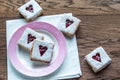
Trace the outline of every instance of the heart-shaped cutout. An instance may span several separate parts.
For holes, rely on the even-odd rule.
[[[33,10],[33,6],[32,5],[28,5],[30,6],[26,7],[26,10],[33,13],[34,11]]]
[[[92,56],[93,59],[97,61],[101,62],[101,58],[99,53],[95,54],[97,55]]]
[[[41,56],[46,52],[48,48],[45,46],[40,45],[39,48],[40,54]]]
[[[36,40],[36,37],[31,35],[32,34],[28,34],[28,38],[27,42],[28,44],[34,40],[35,38]]]
[[[68,19],[66,19],[66,28],[70,26],[72,23],[73,25],[73,21]]]

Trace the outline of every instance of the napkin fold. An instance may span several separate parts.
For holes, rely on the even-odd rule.
[[[66,38],[67,50],[67,54],[63,63],[56,71],[47,76],[41,77],[37,77],[35,78],[26,76],[22,74],[15,70],[10,61],[8,55],[7,57],[7,62],[8,80],[54,80],[61,79],[76,78],[81,76],[82,74],[80,66],[78,51],[76,40],[76,39],[75,35],[74,37],[70,39],[66,37],[64,38]],[[6,21],[6,32],[7,44],[7,48],[8,50],[8,45],[10,40],[12,36],[15,32],[16,31],[22,26],[26,24],[27,24],[26,20],[22,19],[16,19],[14,20],[10,20]],[[38,21],[36,22],[40,21],[49,23],[53,25],[59,29],[57,26],[58,23],[62,16],[64,16],[64,14],[58,14],[60,15],[56,15],[44,16],[40,17],[36,20],[34,21]],[[72,13],[68,13],[67,15],[71,15],[72,17]],[[8,54],[8,52],[6,53]]]

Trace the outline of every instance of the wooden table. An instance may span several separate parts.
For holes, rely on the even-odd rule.
[[[82,20],[82,21],[78,29],[76,34],[77,36],[77,45],[78,45],[80,61],[83,74],[83,75],[81,78],[77,79],[70,79],[73,80],[120,80],[120,34],[120,0],[37,0],[39,4],[43,7],[44,11],[44,15],[51,15],[65,13],[73,13],[73,15],[77,17]],[[7,78],[7,69],[6,44],[6,20],[11,19],[21,18],[17,9],[19,7],[23,4],[29,0],[0,0],[0,80],[6,80]],[[112,64],[100,72],[96,74],[92,71],[89,65],[84,61],[83,62],[84,57],[94,49],[99,46],[103,46],[103,48],[107,51],[108,55],[112,58]]]

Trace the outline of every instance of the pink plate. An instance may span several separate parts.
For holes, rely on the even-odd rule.
[[[12,37],[8,46],[8,52],[9,58],[12,64],[16,70],[23,74],[27,76],[38,77],[40,77],[48,75],[53,72],[57,70],[61,65],[63,62],[66,55],[66,41],[62,33],[60,32],[62,31],[60,31],[52,25],[44,22],[31,22],[33,23],[29,23],[23,26],[16,31]],[[58,45],[58,51],[57,55],[55,59],[51,64],[50,62],[50,65],[40,68],[36,69],[30,69],[24,66],[18,58],[17,51],[17,47],[18,47],[17,43],[22,34],[27,27],[28,29],[28,27],[34,30],[42,30],[46,31],[52,35],[56,40]]]

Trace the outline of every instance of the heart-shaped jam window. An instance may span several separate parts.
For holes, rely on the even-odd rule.
[[[32,5],[28,5],[30,6],[26,7],[26,10],[33,13],[34,11],[33,10],[33,6]]]
[[[36,37],[31,35],[32,34],[28,34],[28,38],[27,42],[28,44],[34,40],[35,38],[36,40]]]
[[[46,52],[48,48],[45,46],[40,45],[39,48],[40,54],[41,56]]]
[[[66,28],[70,26],[72,23],[73,25],[73,20],[66,19]]]
[[[99,53],[95,54],[97,55],[92,56],[93,59],[97,61],[101,62],[101,58]]]

